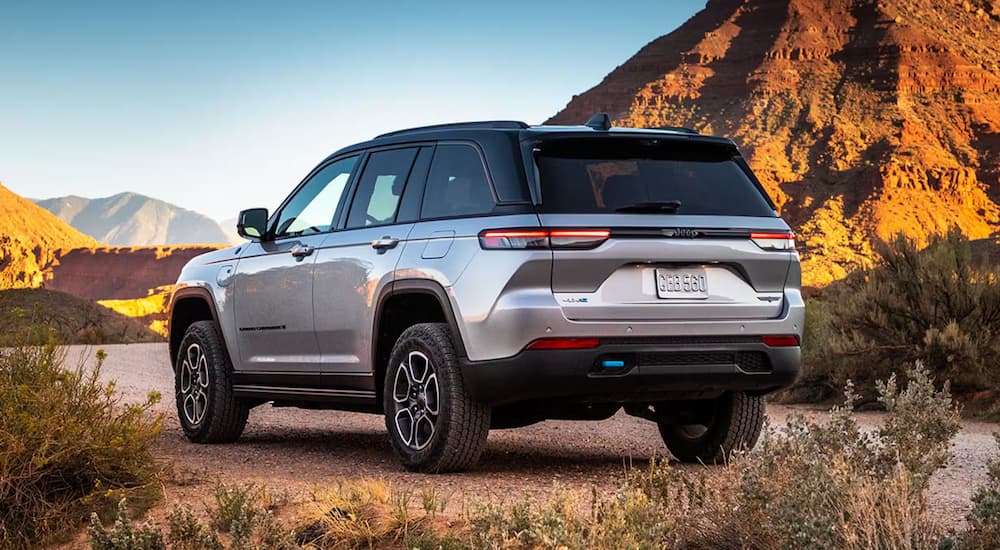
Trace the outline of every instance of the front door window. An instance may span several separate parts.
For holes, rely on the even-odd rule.
[[[274,239],[297,237],[326,232],[330,230],[338,206],[342,199],[346,185],[359,157],[355,156],[336,161],[324,167],[318,172],[303,186],[299,190],[281,211],[274,226]]]

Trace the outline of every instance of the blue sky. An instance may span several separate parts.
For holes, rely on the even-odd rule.
[[[222,219],[232,218],[241,207],[275,207],[314,165],[333,150],[389,130],[441,122],[503,118],[539,124],[651,40],[674,29],[704,6],[704,0],[525,2],[278,2],[35,2],[7,0],[0,5],[0,182],[20,194],[37,199],[70,194],[95,197],[131,190]]]

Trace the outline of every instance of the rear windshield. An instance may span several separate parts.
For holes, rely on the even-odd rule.
[[[566,139],[544,142],[537,147],[536,157],[542,192],[542,213],[613,213],[621,209],[649,203],[664,203],[675,206],[668,209],[672,213],[688,215],[775,216],[772,206],[735,157],[735,150],[727,145],[665,139],[635,139],[618,137],[606,139],[594,138]]]

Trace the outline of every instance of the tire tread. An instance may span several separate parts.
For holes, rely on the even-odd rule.
[[[396,357],[409,340],[419,340],[438,356],[435,365],[441,391],[449,393],[447,399],[450,404],[450,414],[439,416],[438,434],[445,439],[432,444],[430,453],[423,457],[416,456],[396,441],[391,410],[391,392],[390,381],[395,374],[392,368],[386,369],[385,403],[387,428],[390,432],[390,439],[405,466],[412,470],[428,473],[439,473],[465,470],[474,465],[479,459],[485,447],[490,425],[490,408],[471,399],[465,388],[450,328],[444,323],[422,323],[413,326],[404,331],[394,346],[392,357]],[[441,384],[442,377],[445,383]]]

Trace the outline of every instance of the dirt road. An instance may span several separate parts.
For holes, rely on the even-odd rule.
[[[172,401],[173,380],[165,344],[105,346],[108,356],[101,377],[115,381],[128,400],[141,401],[149,391],[160,391],[164,398],[157,408],[168,414],[160,446],[161,456],[174,462],[178,471],[207,481],[197,486],[167,486],[167,503],[204,499],[212,480],[265,482],[269,487],[294,493],[335,484],[347,478],[368,477],[384,478],[396,485],[417,490],[432,485],[447,495],[510,500],[525,492],[542,495],[556,485],[580,489],[612,490],[626,464],[647,465],[651,457],[668,457],[654,424],[621,413],[604,422],[550,421],[514,430],[493,431],[479,467],[467,473],[432,476],[408,473],[399,465],[386,439],[384,422],[381,416],[331,411],[311,411],[263,406],[252,411],[245,435],[237,444],[212,446],[188,444],[178,426]],[[992,434],[1000,425],[966,421],[952,448],[954,457],[950,465],[933,478],[931,506],[941,519],[952,525],[963,520],[973,489],[985,480],[985,462],[995,451]],[[780,424],[793,409],[816,415],[823,411],[769,405],[770,421]],[[87,358],[90,365],[96,348],[72,347],[67,352],[67,365]],[[880,413],[858,413],[861,424],[871,426],[880,422]]]

